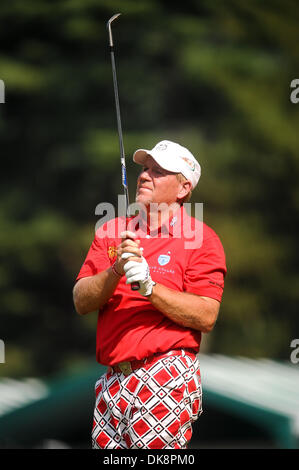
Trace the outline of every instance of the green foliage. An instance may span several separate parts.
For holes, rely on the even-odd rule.
[[[187,146],[198,158],[202,166],[202,177],[192,200],[204,202],[204,219],[220,236],[227,254],[228,273],[220,316],[209,342],[210,349],[221,353],[288,358],[290,340],[298,336],[299,322],[296,308],[299,298],[297,227],[299,204],[298,181],[298,141],[299,109],[289,100],[291,79],[298,78],[298,4],[293,1],[192,1],[185,5],[154,0],[133,1],[65,0],[16,0],[1,2],[0,18],[1,28],[0,78],[5,81],[6,103],[0,106],[0,134],[2,159],[0,213],[0,300],[0,338],[5,340],[7,362],[0,369],[1,374],[51,374],[94,355],[96,313],[82,319],[76,315],[72,302],[72,286],[92,240],[97,217],[94,213],[96,205],[104,200],[114,202],[121,189],[118,143],[106,22],[117,11],[124,13],[114,28],[118,79],[131,201],[134,197],[137,168],[131,161],[132,152],[139,147],[151,148],[158,140],[168,138]]]

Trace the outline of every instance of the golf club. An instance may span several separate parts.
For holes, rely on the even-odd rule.
[[[118,18],[122,14],[117,13],[108,20],[107,25],[109,36],[109,40],[111,59],[113,79],[114,92],[116,111],[118,133],[119,139],[120,155],[122,178],[122,185],[123,185],[126,204],[126,228],[127,224],[129,201],[129,196],[128,189],[126,168],[125,155],[123,141],[123,135],[122,130],[120,109],[118,88],[116,70],[113,39],[111,25],[114,20]],[[131,290],[138,290],[140,286],[138,282],[131,283]]]

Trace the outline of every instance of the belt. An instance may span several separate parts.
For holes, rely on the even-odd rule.
[[[124,361],[109,367],[109,372],[113,372],[122,373],[126,376],[132,373],[133,371],[142,367],[151,365],[159,359],[164,357],[176,355],[184,355],[182,356],[188,355],[194,359],[196,355],[196,351],[189,349],[183,348],[185,349],[177,349],[162,353],[156,353],[152,355],[141,360]]]

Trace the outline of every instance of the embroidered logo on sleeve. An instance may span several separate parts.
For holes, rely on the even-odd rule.
[[[117,253],[117,247],[115,246],[109,246],[108,251],[107,249],[108,253],[108,256],[110,260],[111,260],[116,257]]]

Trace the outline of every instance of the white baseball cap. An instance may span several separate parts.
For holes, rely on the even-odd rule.
[[[165,170],[176,173],[182,173],[185,178],[190,181],[192,185],[193,190],[197,184],[201,174],[201,169],[200,165],[190,151],[186,148],[178,144],[168,140],[163,140],[156,145],[152,150],[140,149],[136,150],[133,156],[133,160],[140,165],[144,164],[148,155],[149,155]]]

